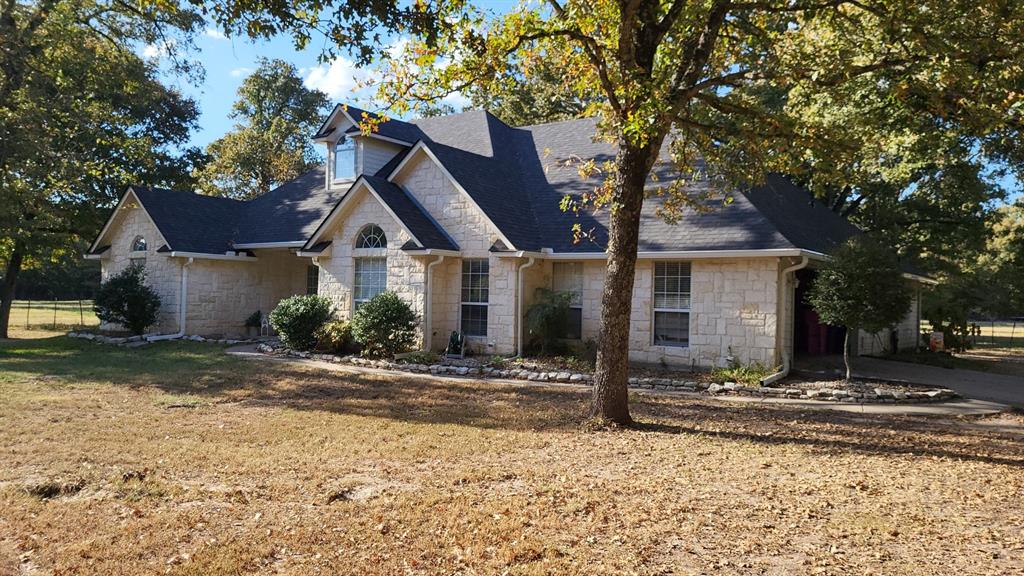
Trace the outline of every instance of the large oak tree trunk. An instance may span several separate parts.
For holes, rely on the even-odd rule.
[[[638,244],[641,210],[644,198],[644,185],[661,144],[662,138],[641,147],[632,146],[620,141],[611,207],[607,256],[607,267],[602,296],[601,322],[590,418],[597,421],[628,426],[632,424],[628,403],[628,357],[631,308]]]
[[[23,258],[23,251],[20,245],[16,244],[14,249],[11,254],[6,266],[2,287],[0,287],[0,338],[8,338],[9,333],[8,329],[12,304],[15,294],[15,290],[17,277],[21,269]]]

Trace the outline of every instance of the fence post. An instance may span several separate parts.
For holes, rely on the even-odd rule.
[[[57,302],[56,297],[53,302],[53,330],[56,331],[57,306]]]
[[[80,299],[79,298],[78,305],[79,303],[80,315],[80,326],[84,328],[84,316],[82,304],[82,300]]]
[[[27,300],[26,315],[26,322],[25,327],[27,331],[29,328],[30,316],[31,304],[31,300]]]

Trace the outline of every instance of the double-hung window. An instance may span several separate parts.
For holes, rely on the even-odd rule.
[[[333,180],[349,180],[355,178],[356,172],[356,144],[354,140],[343,136],[336,144],[334,150]]]
[[[386,257],[361,257],[355,259],[355,274],[353,290],[354,309],[358,309],[361,305],[387,289],[387,272]]]
[[[685,347],[689,346],[689,324],[691,300],[691,268],[689,262],[656,262],[654,276],[654,319],[653,344],[660,346]]]
[[[489,290],[489,261],[485,259],[464,259],[462,263],[461,306],[461,318],[460,325],[463,335],[485,337],[487,333]]]
[[[561,292],[571,294],[568,319],[565,333],[563,337],[567,339],[580,339],[582,334],[582,320],[583,266],[582,262],[554,262],[552,270],[552,289],[557,292]]]

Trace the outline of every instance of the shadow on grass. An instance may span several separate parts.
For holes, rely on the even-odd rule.
[[[264,406],[396,420],[416,424],[470,426],[491,429],[576,433],[590,397],[587,389],[430,378],[423,376],[358,372],[343,367],[333,370],[298,362],[246,360],[224,354],[221,347],[188,342],[166,342],[139,349],[123,349],[63,338],[0,342],[0,382],[49,375],[73,381],[107,382],[132,388],[153,387],[169,393],[201,395],[216,401],[236,401],[248,406]],[[908,457],[949,458],[1024,467],[1024,445],[1019,436],[975,428],[932,417],[880,416],[773,406],[730,405],[705,399],[633,394],[631,407],[635,418],[648,423],[640,426],[641,433],[673,435],[684,434],[769,445],[798,445],[823,454],[852,453]]]

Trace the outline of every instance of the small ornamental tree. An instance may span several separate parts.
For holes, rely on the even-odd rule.
[[[851,332],[861,329],[874,333],[898,323],[906,313],[910,304],[911,293],[902,276],[895,254],[884,246],[864,236],[853,238],[836,250],[829,261],[820,269],[807,296],[807,301],[827,325],[847,327],[844,343],[844,358],[847,382],[851,377],[849,354],[849,337]]]
[[[352,336],[363,346],[362,355],[370,357],[389,357],[408,350],[416,340],[415,329],[419,321],[417,316],[409,304],[390,291],[384,291],[360,306],[351,320]]]
[[[298,295],[281,300],[268,317],[271,325],[278,334],[283,343],[294,350],[310,350],[317,344],[320,332],[333,315],[331,301],[324,297],[315,295]]]
[[[119,324],[133,334],[140,335],[150,326],[155,324],[161,303],[159,295],[145,283],[145,268],[137,264],[133,264],[101,284],[94,301],[94,309],[97,315],[103,322]]]
[[[572,302],[572,293],[554,291],[544,288],[538,288],[535,293],[536,301],[528,310],[525,317],[527,331],[539,348],[540,354],[545,355],[550,354],[558,349],[561,339],[565,337],[569,320],[570,306]]]

